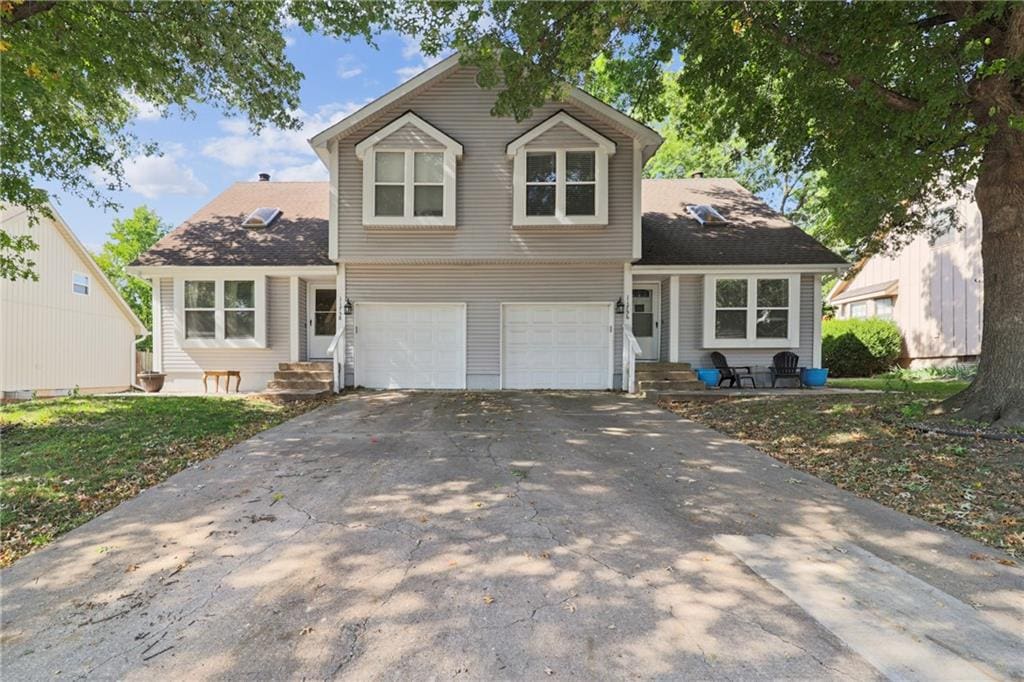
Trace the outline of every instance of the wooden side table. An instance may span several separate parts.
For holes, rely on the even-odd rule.
[[[219,392],[219,381],[220,377],[225,377],[225,392],[230,393],[230,384],[231,378],[236,378],[236,393],[240,392],[240,371],[234,370],[204,370],[202,378],[204,389],[204,393],[208,392],[207,381],[208,378],[214,378],[215,382],[215,392]]]

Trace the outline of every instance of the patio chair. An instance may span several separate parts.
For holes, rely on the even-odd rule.
[[[729,387],[737,386],[743,388],[742,380],[750,380],[752,388],[756,388],[756,383],[749,366],[739,366],[733,367],[729,365],[725,356],[719,352],[712,352],[711,357],[714,368],[720,371],[721,377],[718,383],[719,388],[725,380],[729,380]]]
[[[799,359],[798,355],[789,351],[784,351],[774,355],[772,365],[769,369],[771,376],[771,387],[775,389],[776,383],[779,379],[796,379],[799,387],[803,385],[800,368],[798,367]]]

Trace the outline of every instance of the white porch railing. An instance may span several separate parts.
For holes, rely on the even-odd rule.
[[[343,390],[344,384],[345,327],[344,317],[342,322],[328,347],[327,351],[332,359],[332,365],[334,385],[334,392],[339,393]]]
[[[630,393],[636,392],[636,359],[641,352],[641,348],[631,330],[631,322],[627,317],[623,322],[623,365],[624,369],[623,380],[623,390]]]

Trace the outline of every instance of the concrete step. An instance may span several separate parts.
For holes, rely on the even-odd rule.
[[[327,370],[279,370],[274,373],[274,380],[283,381],[290,381],[294,380],[305,381],[313,380],[320,381],[333,381],[333,372],[329,369]]]
[[[260,394],[266,398],[276,402],[289,402],[320,399],[331,395],[331,389],[269,389]]]
[[[692,370],[642,370],[638,368],[636,375],[639,381],[652,380],[676,380],[689,381],[696,380],[696,373]]]
[[[636,369],[638,373],[645,370],[656,371],[683,371],[692,369],[691,363],[653,362],[636,362]]]
[[[267,388],[271,390],[324,390],[322,389],[330,390],[333,384],[332,380],[272,380],[267,383]]]
[[[705,390],[706,388],[704,383],[695,379],[689,380],[641,380],[637,382],[637,386],[640,391],[694,391]]]
[[[329,361],[314,361],[310,362],[285,362],[279,363],[278,370],[283,371],[332,371],[332,363]]]

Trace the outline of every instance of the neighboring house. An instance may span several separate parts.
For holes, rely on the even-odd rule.
[[[642,181],[642,167],[662,143],[658,133],[577,89],[521,122],[490,115],[497,94],[477,86],[475,69],[460,65],[454,55],[310,139],[329,171],[328,183],[236,183],[137,260],[132,272],[154,281],[154,365],[166,373],[169,390],[196,389],[203,369],[239,369],[244,389],[261,389],[281,364],[327,358],[348,385],[385,388],[526,389],[536,388],[611,389],[629,384],[634,331],[644,360],[707,364],[710,349],[722,349],[738,364],[767,364],[776,351],[793,348],[807,365],[820,363],[820,276],[846,267],[844,262],[729,179]]]
[[[956,208],[965,229],[958,230],[951,228],[931,241],[927,235],[918,236],[895,255],[879,254],[863,260],[855,267],[853,276],[838,283],[827,298],[840,319],[875,317],[895,320],[904,337],[903,364],[909,366],[943,365],[976,360],[981,351],[983,283],[981,252],[981,214],[973,201],[961,201]]]
[[[13,236],[30,234],[39,247],[32,255],[38,280],[0,281],[0,392],[4,398],[27,398],[36,395],[59,395],[76,388],[85,394],[128,390],[134,382],[135,336],[146,333],[145,327],[107,279],[65,222],[51,205],[52,219],[43,217],[31,227],[25,208],[5,209],[0,216],[3,229]]]

